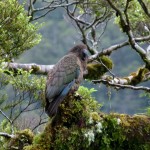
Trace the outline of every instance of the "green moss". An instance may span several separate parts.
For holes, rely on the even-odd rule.
[[[105,56],[101,56],[100,59],[102,61],[90,63],[87,65],[88,74],[84,76],[86,77],[85,78],[90,80],[97,79],[98,79],[107,72],[108,72],[108,69],[112,69],[113,65],[113,63],[111,59],[109,57]],[[102,62],[103,64],[100,63]]]
[[[149,136],[150,130],[150,118],[147,116],[143,115],[139,115],[131,116],[123,114],[110,114],[114,117],[115,116],[120,118],[121,122],[121,127],[125,136],[125,139],[123,143],[124,149],[126,146],[126,148],[130,150],[130,149],[143,150],[149,150],[150,148],[150,134]]]
[[[132,85],[135,85],[139,83],[145,78],[145,74],[149,72],[149,70],[145,68],[139,68],[137,72],[133,72],[131,75],[133,76],[133,78],[131,82]]]
[[[27,129],[20,131],[16,133],[16,134],[9,142],[7,148],[8,146],[8,149],[14,150],[18,148],[18,149],[22,150],[25,145],[29,145],[32,144],[33,139],[34,135],[31,130]]]
[[[24,150],[49,150],[51,146],[51,138],[52,134],[51,131],[51,127],[50,123],[47,123],[47,127],[46,125],[44,132],[36,135],[36,137],[35,135],[33,141],[32,145],[28,146],[26,146],[25,145]]]
[[[90,115],[92,120],[96,122],[100,121],[101,119],[100,115],[96,112],[91,112]]]
[[[48,122],[43,133],[36,135],[33,140],[32,144],[24,147],[24,150],[81,150],[79,149],[92,150],[98,149],[105,150],[150,150],[150,117],[143,115],[139,115],[131,116],[124,114],[110,113],[112,114],[105,114],[100,112],[100,106],[96,100],[91,96],[91,93],[94,92],[94,89],[89,89],[82,87],[78,91],[79,95],[69,95],[62,103],[59,108],[57,115]]]
[[[32,72],[38,72],[40,69],[41,68],[35,65],[33,65],[31,69],[34,71]]]
[[[112,69],[113,67],[113,63],[111,59],[109,58],[111,57],[105,56],[101,56],[100,58],[103,64],[105,64],[105,65],[108,69]]]

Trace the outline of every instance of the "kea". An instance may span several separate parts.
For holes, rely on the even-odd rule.
[[[83,78],[84,73],[87,72],[86,65],[87,67],[88,53],[86,45],[82,44],[80,44],[75,46],[65,55],[65,56],[61,58],[49,72],[47,77],[45,93],[45,111],[49,117],[52,117],[56,115],[57,113],[58,108],[60,104],[68,94],[69,93],[74,93],[78,88]]]

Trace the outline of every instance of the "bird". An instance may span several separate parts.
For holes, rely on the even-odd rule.
[[[87,46],[84,44],[80,44],[76,45],[72,48],[69,51],[65,56],[60,59],[48,73],[47,80],[46,79],[45,98],[45,110],[46,114],[50,117],[56,116],[58,109],[59,106],[64,99],[68,94],[69,92],[73,92],[77,91],[79,86],[83,79],[83,76],[86,71],[87,74],[87,69],[88,53]]]

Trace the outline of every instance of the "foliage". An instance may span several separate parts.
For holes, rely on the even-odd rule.
[[[28,129],[24,129],[26,130],[18,131],[15,136],[11,139],[7,145],[7,149],[15,150],[17,147],[19,150],[23,149],[23,147],[31,144],[33,140],[34,134]]]
[[[16,119],[20,117],[24,111],[30,110],[34,110],[33,104],[36,104],[37,100],[42,97],[42,92],[44,88],[44,84],[41,83],[46,79],[42,77],[40,78],[36,76],[31,76],[31,71],[23,71],[21,68],[17,73],[13,70],[9,70],[4,66],[5,62],[3,61],[11,61],[12,59],[17,57],[25,51],[32,47],[40,41],[40,35],[36,33],[39,28],[38,23],[33,24],[29,22],[29,18],[24,10],[24,6],[19,4],[17,0],[8,0],[6,1],[0,1],[0,23],[1,21],[0,30],[1,33],[0,38],[0,59],[1,57],[0,64],[0,102],[1,110],[10,121],[7,118],[7,121],[11,122],[11,126],[15,124]]]
[[[58,150],[56,149],[63,150],[73,150],[77,149],[77,150],[81,149],[92,150],[101,148],[103,150],[122,150],[129,149],[127,150],[135,149],[140,150],[144,149],[147,150],[150,148],[149,145],[150,140],[149,133],[150,132],[149,117],[143,116],[130,116],[122,114],[114,114],[114,113],[107,115],[100,112],[99,108],[99,104],[91,97],[84,95],[85,92],[90,93],[94,89],[87,90],[87,88],[81,87],[78,92],[79,92],[82,99],[80,99],[75,96],[70,95],[63,103],[60,107],[60,112],[56,117],[49,121],[43,133],[35,136],[32,145],[23,147],[26,150],[46,150],[51,149]],[[63,108],[65,103],[65,109]]]
[[[43,110],[43,101],[44,97],[45,81],[45,77],[40,77],[33,75],[31,75],[31,70],[28,72],[21,69],[17,72],[14,75],[14,72],[7,69],[8,68],[4,69],[2,64],[0,71],[0,77],[1,75],[0,84],[0,92],[1,96],[0,103],[0,109],[11,121],[11,125],[15,126],[16,124],[17,119],[20,117],[26,116],[26,119],[31,116],[26,115],[27,112],[28,114],[33,111],[34,111],[40,115],[41,114],[43,114],[42,117],[44,115],[42,110]],[[37,126],[35,123],[32,127]],[[40,113],[37,111],[40,110]],[[21,127],[21,123],[19,123],[20,125]],[[4,131],[2,130],[0,130],[0,131]]]
[[[14,90],[15,94],[17,94],[21,96],[21,94],[28,95],[30,95],[30,98],[34,100],[37,99],[42,99],[43,95],[43,93],[45,86],[45,77],[40,77],[40,78],[37,76],[31,75],[31,69],[29,72],[25,71],[21,70],[23,69],[18,70],[16,74],[14,76],[14,72],[7,69],[0,69],[1,83],[1,88],[7,88],[6,85],[10,86]],[[1,100],[1,106],[3,101],[4,102],[8,96],[6,95],[9,95],[5,93],[2,97],[4,98],[2,99]],[[20,99],[16,100],[18,102],[19,100]],[[22,100],[21,98],[20,101]],[[12,103],[12,105],[11,108],[13,105]],[[14,102],[15,104],[15,101]],[[1,108],[2,110],[2,107]]]
[[[132,22],[130,25],[133,30],[136,36],[137,35],[149,35],[149,30],[148,32],[145,28],[147,25],[148,29],[150,27],[149,18],[145,13],[141,6],[140,7],[140,3],[136,0],[132,0],[130,1],[129,2],[128,10],[127,12],[129,20]],[[115,2],[117,7],[121,9],[123,12],[126,8],[126,2],[123,0],[122,1],[118,1],[117,3]],[[150,1],[149,0],[145,0],[144,2],[147,7],[149,8],[150,4]],[[116,17],[116,20],[115,20],[117,24],[118,24],[122,23],[120,22],[120,18],[118,17]]]
[[[3,120],[0,125],[0,132],[2,132],[10,134],[15,134],[14,138],[10,140],[4,137],[1,137],[0,143],[1,147],[4,147],[4,150],[8,145],[12,149],[13,145],[15,148],[20,142],[26,144],[24,145],[30,144],[32,143],[30,137],[30,133],[28,137],[28,133],[26,136],[26,130],[24,131],[17,131],[21,128],[22,122],[19,122],[19,124],[17,124],[17,120],[22,117],[25,116],[26,121],[29,116],[29,113],[33,111],[39,114],[41,118],[40,122],[32,122],[32,120],[30,120],[31,123],[35,123],[29,128],[33,130],[36,126],[38,127],[42,121],[43,113],[41,113],[43,103],[42,99],[44,98],[43,94],[45,87],[45,77],[39,77],[35,76],[30,73],[32,70],[28,72],[20,69],[14,76],[14,72],[6,69],[1,69],[3,68],[1,65],[0,74],[1,78],[0,82],[1,86],[0,85],[1,90],[0,91],[2,99],[0,99],[0,110],[5,114],[5,118],[4,120],[4,115],[1,119],[3,119]],[[40,113],[37,111],[40,110]],[[9,92],[11,89],[11,93]],[[40,118],[35,118],[38,119]]]
[[[38,43],[39,43],[40,39],[40,35],[38,34],[37,33],[38,28],[37,24],[33,24],[29,23],[29,18],[26,13],[22,5],[19,4],[17,0],[7,0],[7,2],[2,0],[0,0],[0,43],[0,58],[9,61],[12,59],[17,57],[25,51],[29,49]]]
[[[0,39],[0,118],[1,122],[0,127],[0,132],[5,133],[12,135],[14,134],[17,135],[16,140],[21,140],[21,138],[18,134],[19,127],[15,124],[17,119],[23,117],[25,114],[25,112],[30,112],[34,109],[42,118],[42,116],[37,110],[42,109],[42,98],[44,98],[43,93],[45,86],[45,77],[39,77],[31,74],[31,69],[25,71],[21,69],[16,72],[12,70],[7,69],[5,65],[5,61],[11,62],[12,59],[17,57],[25,51],[29,49],[35,45],[39,43],[41,37],[37,32],[39,28],[39,24],[35,23],[34,24],[29,22],[30,17],[27,16],[27,13],[24,8],[24,5],[20,5],[17,0],[8,0],[6,1],[0,0],[0,34],[1,32]],[[8,145],[9,137],[1,136],[0,139],[0,146],[5,149]],[[24,134],[23,131],[19,134]],[[36,124],[35,127],[38,125]],[[20,124],[21,127],[21,121]]]
[[[12,127],[9,121],[8,123],[8,120],[4,119],[0,124],[0,132],[2,132],[6,133],[11,134],[12,130]],[[0,139],[0,146],[2,150],[6,148],[9,141],[10,140],[6,138],[1,136]]]

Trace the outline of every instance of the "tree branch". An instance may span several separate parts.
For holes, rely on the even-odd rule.
[[[120,77],[115,77],[114,74],[110,73],[113,75],[111,76],[106,75],[102,76],[100,80],[94,80],[91,82],[97,83],[101,83],[108,84],[112,86],[116,86],[118,89],[118,87],[123,88],[129,88],[137,90],[142,90],[149,91],[149,88],[147,87],[141,87],[143,86],[136,88],[138,87],[135,87],[135,85],[139,85],[138,84],[149,80],[150,78],[150,72],[147,68],[143,67],[139,68],[137,72],[134,72],[129,75],[130,76],[119,78]],[[39,68],[41,69],[38,72],[37,71],[33,69],[32,73],[41,74],[47,74],[50,68],[51,70],[53,66],[54,65],[40,65],[42,66],[34,64],[34,66],[38,67]],[[29,68],[31,69],[33,64],[19,64],[15,63],[16,65],[17,66],[23,66],[25,70],[29,70]],[[12,69],[17,69],[13,63],[12,62],[12,66],[10,67],[15,67]],[[44,69],[43,71],[42,69],[43,67]],[[130,85],[132,86],[127,86]],[[20,68],[22,67],[18,67]],[[135,88],[133,88],[134,86]]]
[[[32,70],[31,73],[36,74],[41,74],[46,75],[50,69],[52,69],[54,65],[39,65],[34,63],[30,64],[26,64],[14,63],[3,62],[3,68],[8,68],[9,70],[13,70],[14,72],[20,70],[18,69],[22,69],[28,71]]]
[[[125,46],[130,45],[129,41],[126,41],[122,42],[123,43],[113,45],[108,48],[103,50],[103,51],[100,52],[90,56],[89,61],[90,62],[96,59],[100,56],[105,55],[109,55],[114,51]],[[150,35],[143,37],[135,38],[133,39],[137,42],[141,42],[150,40]]]
[[[57,1],[55,0],[47,2],[49,1],[42,1],[42,4],[43,2],[45,6],[44,6],[40,8],[35,8],[34,6],[37,1],[35,0],[34,1],[30,0],[28,6],[29,4],[28,9],[28,15],[31,16],[30,21],[38,20],[39,19],[45,16],[50,12],[56,9],[57,8],[62,7],[66,7],[74,5],[79,3],[79,1],[72,2],[68,3],[67,1]],[[35,17],[34,18],[36,12],[43,12],[43,14],[39,15],[41,16]]]
[[[141,86],[137,87],[134,85],[138,85],[138,84],[149,80],[150,78],[150,74],[149,70],[144,67],[142,67],[138,69],[137,72],[134,72],[128,76],[124,77],[117,77],[106,75],[102,76],[101,79],[97,80],[92,80],[93,83],[103,83],[103,84],[112,86],[116,88],[116,89],[125,88],[129,88],[135,90],[141,90],[150,91],[150,88],[149,87]]]
[[[142,0],[138,0],[138,1],[146,15],[149,17],[150,17],[150,11],[149,13],[148,9],[145,4]]]
[[[111,0],[107,0],[107,1],[109,4],[116,12],[119,15],[120,19],[121,24],[120,22],[123,32],[125,32],[128,36],[129,42],[132,48],[140,55],[142,60],[143,60],[149,69],[150,67],[150,62],[147,58],[146,50],[144,49],[139,45],[138,44],[135,40],[134,35],[133,37],[133,33],[130,26],[130,22],[129,20],[127,11],[129,4],[130,1],[128,0],[126,2],[126,7],[124,12],[123,12],[118,8],[115,6]]]
[[[2,132],[0,132],[0,136],[2,136],[6,138],[13,138],[15,135]]]
[[[150,92],[150,88],[149,87],[139,86],[138,87],[130,85],[126,85],[114,83],[107,80],[101,79],[99,80],[93,80],[92,82],[96,84],[97,83],[102,83],[106,85],[108,85],[114,87],[118,90],[119,89],[125,89],[126,88],[136,90],[143,90],[149,92]]]

